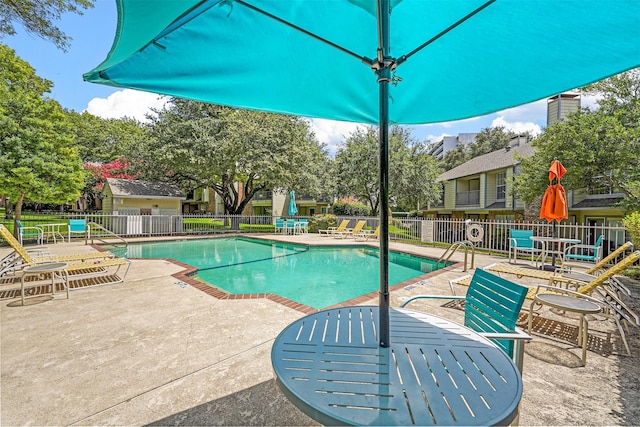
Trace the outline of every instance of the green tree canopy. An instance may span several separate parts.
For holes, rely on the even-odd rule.
[[[84,162],[107,163],[124,158],[129,159],[133,163],[143,155],[141,151],[144,146],[144,142],[148,137],[148,127],[132,118],[110,119],[104,119],[85,112],[79,113],[71,112],[71,116],[75,138],[79,153]]]
[[[68,115],[57,102],[44,96],[51,89],[51,82],[37,76],[30,65],[15,55],[13,50],[0,43],[0,150],[3,154],[0,158],[0,194],[6,196],[15,204],[16,220],[20,219],[22,203],[26,199],[36,202],[49,203],[60,203],[73,202],[80,194],[85,178],[81,162],[73,141],[74,136],[72,132]]]
[[[300,194],[316,194],[318,189],[313,187],[317,180],[313,173],[317,167],[314,161],[321,157],[323,148],[318,144],[309,129],[309,122],[298,117],[243,110],[180,99],[174,99],[158,113],[152,123],[149,143],[142,176],[149,179],[170,180],[180,184],[185,188],[211,187],[222,197],[226,214],[240,214],[256,192],[267,189],[294,189]]]
[[[454,150],[450,150],[444,154],[443,159],[438,163],[442,171],[447,171],[452,169],[470,160],[471,158],[471,151],[469,147],[465,144],[457,144]]]
[[[484,128],[476,135],[475,142],[468,144],[458,144],[454,150],[451,150],[446,153],[440,163],[441,170],[446,171],[450,170],[478,156],[502,149],[508,146],[509,142],[518,135],[512,131],[508,131],[502,126]],[[527,134],[526,137],[531,139],[531,135]]]
[[[438,172],[435,160],[427,154],[427,147],[411,138],[408,130],[394,125],[389,132],[389,197],[399,208],[412,210],[429,202],[438,202],[440,197],[440,186],[436,181]],[[372,209],[373,214],[377,214],[379,206],[379,167],[378,132],[372,126],[364,130],[358,129],[349,136],[344,146],[339,149],[336,155],[336,163],[338,190],[340,196],[353,196],[367,203]]]
[[[22,25],[27,32],[53,42],[56,47],[64,51],[69,47],[71,39],[54,24],[65,13],[76,13],[82,15],[84,9],[93,7],[93,0],[0,0],[0,39],[5,35],[11,35],[16,34],[15,23]]]
[[[637,166],[640,162],[640,91],[640,74],[637,69],[594,84],[583,89],[587,93],[597,92],[602,96],[597,110],[583,109],[571,115],[566,119],[547,128],[542,135],[532,143],[537,150],[535,156],[522,160],[520,175],[516,178],[515,191],[526,202],[530,202],[544,193],[548,180],[547,170],[552,160],[556,158],[561,161],[568,171],[561,181],[566,190],[574,190],[605,185],[625,195],[625,207],[630,210],[640,210],[640,170]]]
[[[506,148],[512,139],[518,136],[515,132],[506,130],[504,126],[497,126],[495,127],[483,128],[476,136],[474,143],[468,144],[471,151],[471,158],[473,158],[499,150]]]

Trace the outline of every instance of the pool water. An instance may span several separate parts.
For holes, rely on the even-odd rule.
[[[211,239],[131,244],[125,249],[112,249],[116,255],[132,258],[171,258],[198,268],[197,278],[233,294],[272,293],[317,309],[323,308],[375,291],[379,290],[379,261],[378,250],[369,247],[347,246],[309,246],[244,238],[217,238]],[[389,255],[389,285],[396,284],[436,270],[436,260],[392,252]]]

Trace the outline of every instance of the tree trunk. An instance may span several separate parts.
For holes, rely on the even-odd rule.
[[[12,204],[9,198],[5,198],[4,200],[5,212],[5,219],[12,219],[13,217],[13,213]]]

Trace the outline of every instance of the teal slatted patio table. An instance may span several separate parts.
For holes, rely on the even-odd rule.
[[[448,320],[435,316],[404,309],[390,309],[390,328],[391,344],[387,349],[378,345],[378,306],[356,306],[331,309],[308,315],[291,324],[278,335],[272,349],[272,362],[278,386],[297,407],[312,418],[325,425],[506,425],[516,419],[522,392],[521,376],[512,360],[492,343],[471,330]]]

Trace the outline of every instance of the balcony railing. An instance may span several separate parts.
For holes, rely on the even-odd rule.
[[[472,190],[474,191],[460,192],[456,194],[456,205],[458,206],[479,205],[480,201],[480,190]]]
[[[273,195],[272,191],[261,191],[256,193],[255,193],[252,199],[257,201],[272,200]]]

